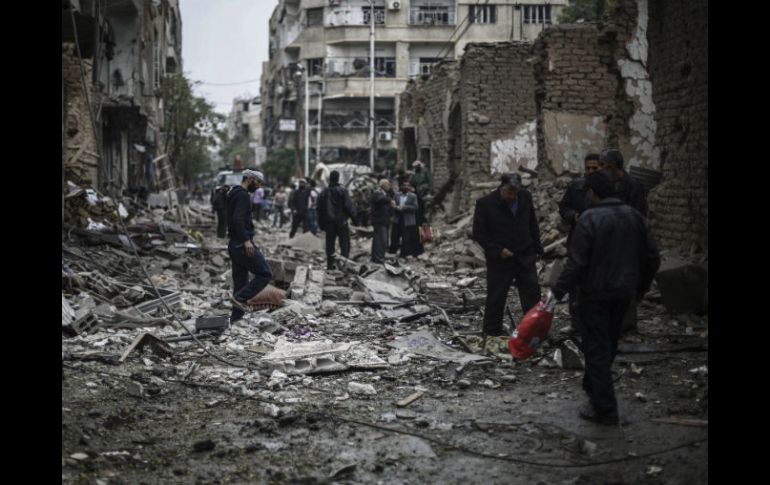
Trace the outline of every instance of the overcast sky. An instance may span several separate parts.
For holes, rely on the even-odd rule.
[[[279,0],[179,0],[183,27],[182,44],[183,71],[191,80],[205,83],[196,88],[196,94],[215,104],[215,109],[222,114],[229,113],[233,98],[243,95],[259,96],[259,79],[261,75],[261,64],[268,59],[268,25],[270,16]],[[243,83],[250,80],[254,82]]]

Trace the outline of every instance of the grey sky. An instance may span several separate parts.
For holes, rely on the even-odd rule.
[[[222,114],[229,113],[233,98],[246,94],[255,96],[259,94],[259,78],[261,74],[261,64],[268,58],[268,25],[270,16],[279,0],[179,0],[183,27],[182,42],[183,71],[193,81],[221,84],[257,80],[253,82],[225,86],[202,84],[196,88],[196,94],[215,104],[215,109]]]

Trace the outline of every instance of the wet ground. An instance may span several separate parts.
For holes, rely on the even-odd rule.
[[[235,369],[202,354],[195,344],[177,344],[173,356],[162,358],[149,351],[132,353],[122,365],[117,360],[126,342],[101,343],[100,353],[69,352],[63,358],[62,401],[62,483],[456,483],[591,484],[595,483],[690,484],[708,482],[708,425],[707,317],[670,317],[658,301],[645,300],[640,307],[640,331],[624,341],[630,344],[667,345],[664,352],[621,353],[613,367],[621,416],[620,427],[599,426],[577,418],[578,408],[587,401],[580,385],[583,371],[561,369],[550,358],[567,325],[566,304],[558,305],[550,340],[533,360],[515,364],[503,353],[488,362],[461,364],[414,355],[383,369],[289,376],[271,380],[269,371],[257,365],[262,355],[245,336],[260,332],[246,323],[205,344],[214,352],[239,363],[252,363],[253,369]],[[303,322],[312,330],[302,339],[365,342],[385,361],[395,352],[386,345],[395,338],[424,328],[460,351],[448,325],[434,314],[406,324],[383,320],[371,308],[345,314],[328,314]],[[480,312],[467,309],[447,311],[457,332],[470,335],[480,327]],[[359,395],[348,391],[349,381],[373,385],[376,395]],[[402,408],[395,403],[420,390],[422,397]],[[63,354],[70,349],[70,339],[63,341]],[[519,305],[514,292],[510,304]],[[287,338],[303,333],[288,331]]]

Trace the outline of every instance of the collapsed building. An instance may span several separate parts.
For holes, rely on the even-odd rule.
[[[533,43],[468,44],[461,61],[442,63],[429,78],[411,81],[401,98],[400,137],[403,160],[431,157],[435,179],[436,199],[450,215],[469,210],[480,193],[495,186],[494,175],[511,170],[524,171],[525,183],[546,183],[562,176],[581,173],[585,154],[616,146],[625,154],[626,169],[649,189],[650,220],[663,247],[702,253],[708,249],[707,170],[708,165],[707,134],[708,129],[707,1],[688,1],[675,8],[664,2],[619,1],[606,19],[595,23],[555,25],[543,31]]]

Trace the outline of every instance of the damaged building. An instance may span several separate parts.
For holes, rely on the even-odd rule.
[[[400,96],[409,80],[429,75],[438,63],[460,59],[469,43],[531,40],[556,21],[561,10],[568,2],[502,1],[492,5],[450,0],[375,1],[373,15],[367,0],[281,0],[270,19],[270,60],[263,65],[262,87],[264,139],[267,148],[297,148],[309,143],[313,160],[368,164],[369,152],[369,98],[370,94],[369,49],[369,25],[375,23],[375,148],[378,160],[393,162],[402,154],[399,122]],[[308,140],[304,115],[307,107],[309,128]],[[424,159],[430,167],[430,157]]]
[[[165,160],[165,147],[162,84],[167,73],[181,72],[181,19],[177,0],[123,0],[104,3],[87,0],[63,2],[62,19],[63,125],[63,180],[93,187],[104,193],[116,196],[128,191],[174,187],[175,183]]]
[[[707,20],[707,2],[691,2],[674,9],[663,2],[633,1],[617,2],[609,17],[599,22],[555,25],[543,31],[532,43],[469,44],[461,60],[439,64],[432,76],[409,83],[401,97],[400,134],[402,159],[431,159],[438,199],[451,214],[467,210],[479,194],[473,190],[477,187],[492,188],[494,175],[515,169],[545,180],[582,172],[584,155],[609,147],[617,147],[624,153],[627,170],[650,190],[650,218],[663,246],[702,252],[707,246],[707,43],[703,37]],[[684,32],[676,19],[689,25]],[[693,95],[681,96],[683,90]]]

